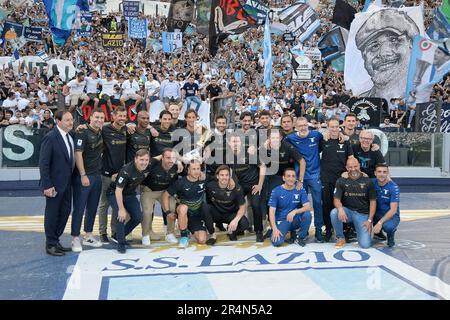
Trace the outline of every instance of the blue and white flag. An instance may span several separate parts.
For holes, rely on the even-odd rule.
[[[162,36],[163,50],[164,53],[172,53],[177,49],[182,48],[182,32],[162,32]]]
[[[46,62],[50,61],[51,60],[50,58],[45,51],[46,50],[40,50],[36,52],[37,57],[38,56]]]
[[[82,11],[89,11],[89,7],[88,0],[43,0],[46,12],[49,19],[49,26],[53,36],[53,42],[59,46],[63,46],[71,34],[76,16]]]
[[[129,18],[128,23],[128,34],[129,38],[142,39],[147,39],[148,25],[147,19],[146,19]]]
[[[267,88],[271,87],[272,83],[272,57],[271,38],[270,27],[269,18],[267,17],[266,19],[264,31],[263,53],[264,61],[264,84]]]
[[[449,50],[450,44],[450,40],[448,39],[444,41],[431,41],[419,35],[416,35],[413,42],[412,53],[409,65],[405,97],[407,103],[424,103],[429,101],[431,91],[433,84],[440,82],[443,78],[450,70],[450,55]]]
[[[450,38],[450,24],[447,20],[445,16],[442,12],[440,8],[436,8],[434,11],[435,15],[433,20],[430,25],[426,31],[427,35],[433,40],[441,40],[443,39]]]
[[[280,20],[280,23],[285,25],[287,29],[286,32],[292,32],[297,39],[302,43],[309,39],[320,27],[320,19],[316,12],[307,4],[303,3],[301,1],[293,4],[285,8],[278,12],[278,16]]]

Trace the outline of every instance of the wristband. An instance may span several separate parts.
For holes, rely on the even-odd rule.
[[[366,220],[370,223],[372,223],[372,220],[370,219]]]

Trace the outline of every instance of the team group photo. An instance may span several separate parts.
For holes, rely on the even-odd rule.
[[[370,0],[169,0],[165,1],[73,0],[0,0],[1,55],[0,60],[0,224],[2,300],[185,300],[313,300],[450,300],[449,241],[450,211],[450,1]],[[196,314],[182,307],[178,314]],[[213,311],[199,308],[198,313],[205,315]]]

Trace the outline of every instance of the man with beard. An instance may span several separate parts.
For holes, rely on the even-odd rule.
[[[250,155],[243,145],[242,142],[241,135],[233,132],[228,143],[227,158],[227,163],[229,163],[233,173],[233,176],[239,181],[237,181],[242,188],[245,196],[252,209],[254,222],[254,229],[256,233],[256,242],[264,242],[263,231],[263,219],[265,218],[263,215],[261,199],[261,194],[264,183],[266,169],[265,165],[260,160],[257,155]]]
[[[221,224],[225,223],[228,224],[227,232],[228,236],[231,241],[236,241],[238,233],[243,232],[249,227],[249,223],[247,219],[244,215],[247,207],[242,189],[238,184],[231,190],[228,188],[231,178],[230,168],[225,165],[221,165],[217,168],[216,175],[216,180],[210,181],[206,186],[206,191],[207,201],[209,205],[209,215],[206,217],[211,220],[207,222],[211,226],[213,222]],[[215,240],[215,234],[213,233],[210,238]]]
[[[155,128],[157,132],[157,135],[152,135],[150,139],[150,149],[154,157],[161,155],[165,148],[171,148],[174,146],[174,142],[172,140],[172,134],[173,130],[172,123],[172,114],[168,111],[164,110],[160,112],[159,121],[159,125]]]
[[[148,247],[151,243],[151,240],[159,240],[159,236],[152,231],[152,226],[154,211],[154,206],[157,200],[161,205],[163,192],[178,179],[178,169],[176,163],[176,154],[170,147],[163,150],[161,157],[152,158],[149,164],[149,174],[146,179],[142,182],[141,195],[141,202],[143,215],[142,228],[142,244]],[[165,238],[167,242],[174,244],[179,243],[175,236],[174,227],[174,221],[168,219],[164,214],[163,216],[166,234]],[[169,208],[173,213],[175,210],[175,199],[171,196],[169,199]]]
[[[389,102],[390,98],[403,96],[406,86],[407,76],[412,45],[414,35],[419,34],[419,30],[415,22],[406,13],[393,9],[384,9],[376,12],[370,16],[360,28],[356,34],[355,40],[357,48],[361,51],[365,67],[373,82],[373,87],[368,91],[359,95],[363,97],[375,97],[384,98]]]
[[[127,134],[125,125],[127,118],[127,112],[125,108],[120,106],[113,111],[113,123],[105,125],[102,129],[103,148],[102,163],[102,189],[99,208],[98,207],[99,225],[99,230],[101,242],[108,243],[107,231],[108,217],[107,212],[110,204],[107,195],[108,189],[112,181],[114,181],[119,171],[125,163],[126,157],[126,150]],[[114,216],[114,211],[111,220],[111,230],[114,235],[116,228],[117,216]]]
[[[204,154],[204,158],[206,165],[206,173],[210,176],[214,176],[218,167],[226,162],[226,137],[225,137],[227,126],[227,120],[225,116],[220,115],[216,117],[214,123],[215,127],[213,135],[205,148]]]

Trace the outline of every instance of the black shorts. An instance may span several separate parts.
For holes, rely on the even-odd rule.
[[[198,231],[204,231],[208,230],[206,228],[205,222],[200,215],[195,215],[191,216],[188,216],[188,230],[193,234]]]

